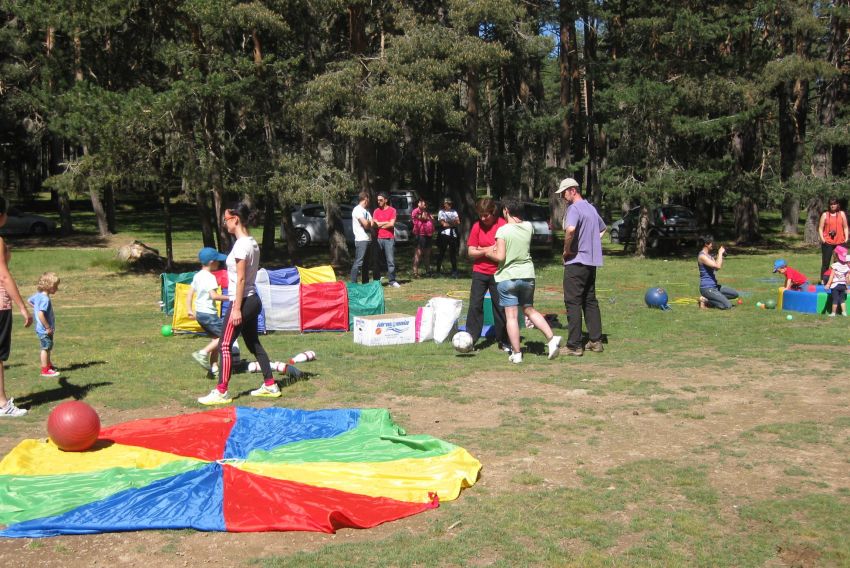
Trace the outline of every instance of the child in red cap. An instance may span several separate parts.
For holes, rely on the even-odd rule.
[[[832,311],[828,317],[835,317],[839,306],[841,307],[842,316],[847,316],[845,304],[847,293],[847,276],[850,271],[850,267],[847,263],[847,248],[841,245],[839,245],[834,248],[833,261],[831,265],[831,273],[825,287],[831,291],[832,299]]]

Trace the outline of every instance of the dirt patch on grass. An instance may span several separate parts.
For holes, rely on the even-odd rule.
[[[480,372],[464,378],[459,388],[462,402],[387,395],[374,399],[372,406],[389,408],[410,434],[427,433],[462,445],[484,464],[478,487],[468,491],[495,495],[548,487],[581,488],[584,474],[605,477],[612,469],[642,460],[661,460],[705,470],[710,485],[721,497],[723,514],[734,515],[738,506],[776,496],[777,487],[809,487],[815,482],[827,492],[848,486],[845,455],[849,429],[829,426],[835,418],[850,416],[850,395],[839,377],[825,378],[817,362],[788,374],[748,361],[737,369],[647,369],[637,364],[613,371],[604,367],[604,354],[577,362],[558,361],[564,380],[551,380],[546,372]],[[152,566],[237,565],[251,559],[315,550],[332,543],[381,540],[401,530],[419,535],[431,520],[448,513],[441,509],[365,531],[344,530],[335,535],[306,533],[241,534],[159,531],[43,539],[0,540],[0,561],[6,564],[33,566],[90,566],[143,565]],[[817,551],[790,547],[776,552],[785,566],[811,566],[817,563]],[[152,416],[151,409],[117,410],[101,410],[104,425]],[[155,409],[154,415],[163,416],[196,411],[176,404]],[[655,388],[646,392],[622,387],[623,377],[636,383],[651,381]],[[335,406],[332,393],[320,392],[309,406]],[[44,437],[43,426],[35,423],[24,428],[29,437]],[[20,440],[1,437],[0,451],[6,453]],[[569,378],[578,370],[589,378],[579,386]]]

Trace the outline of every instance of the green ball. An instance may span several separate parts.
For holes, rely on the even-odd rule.
[[[768,309],[775,309],[777,305],[776,301],[774,300],[767,300],[765,303],[765,307]]]
[[[763,302],[759,301],[757,302],[756,303],[756,307],[761,308],[763,306]]]
[[[173,334],[173,330],[171,325],[165,325],[161,326],[161,332],[162,336],[167,337],[172,336]]]
[[[793,316],[789,314],[789,315],[786,316],[786,319],[790,321],[793,320]]]

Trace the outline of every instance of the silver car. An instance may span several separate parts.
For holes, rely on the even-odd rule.
[[[0,228],[0,235],[43,235],[54,232],[56,228],[56,222],[46,217],[38,215],[25,213],[14,207],[10,207],[7,212],[7,220],[4,226]]]
[[[550,219],[550,212],[549,207],[531,203],[523,203],[525,210],[525,220],[531,222],[534,230],[530,247],[532,251],[551,251],[553,244],[553,234]]]
[[[296,243],[299,248],[315,244],[327,243],[329,239],[327,227],[326,212],[322,203],[312,203],[294,207],[291,214],[292,224],[296,239]],[[354,206],[349,204],[340,204],[339,207],[346,243],[353,244],[354,240],[352,225],[352,213]],[[410,230],[405,223],[397,221],[395,225],[395,240],[401,242],[408,241]],[[282,224],[280,229],[281,239],[285,241],[285,232]]]

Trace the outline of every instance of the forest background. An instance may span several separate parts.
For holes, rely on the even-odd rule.
[[[803,219],[806,242],[817,243],[816,224],[828,196],[847,197],[850,81],[850,1],[760,0],[676,1],[639,0],[555,1],[529,0],[276,0],[245,2],[227,0],[0,0],[0,190],[22,204],[49,190],[64,235],[74,231],[73,198],[88,196],[102,237],[117,232],[115,209],[118,200],[142,201],[162,210],[168,262],[172,263],[171,204],[176,200],[195,204],[204,245],[227,249],[229,237],[220,224],[222,208],[233,199],[248,199],[262,212],[264,256],[273,252],[276,228],[294,204],[321,200],[327,209],[332,263],[340,267],[348,261],[338,205],[358,191],[412,190],[432,200],[451,195],[468,229],[475,199],[484,195],[550,202],[553,221],[560,219],[563,205],[550,196],[560,177],[574,176],[609,221],[631,206],[642,205],[644,222],[653,203],[680,203],[694,208],[706,228],[729,227],[738,243],[760,240],[759,214],[767,208],[781,211],[783,231],[794,235]],[[638,233],[636,255],[645,254],[645,221]],[[297,256],[289,224],[284,222],[291,259]]]

